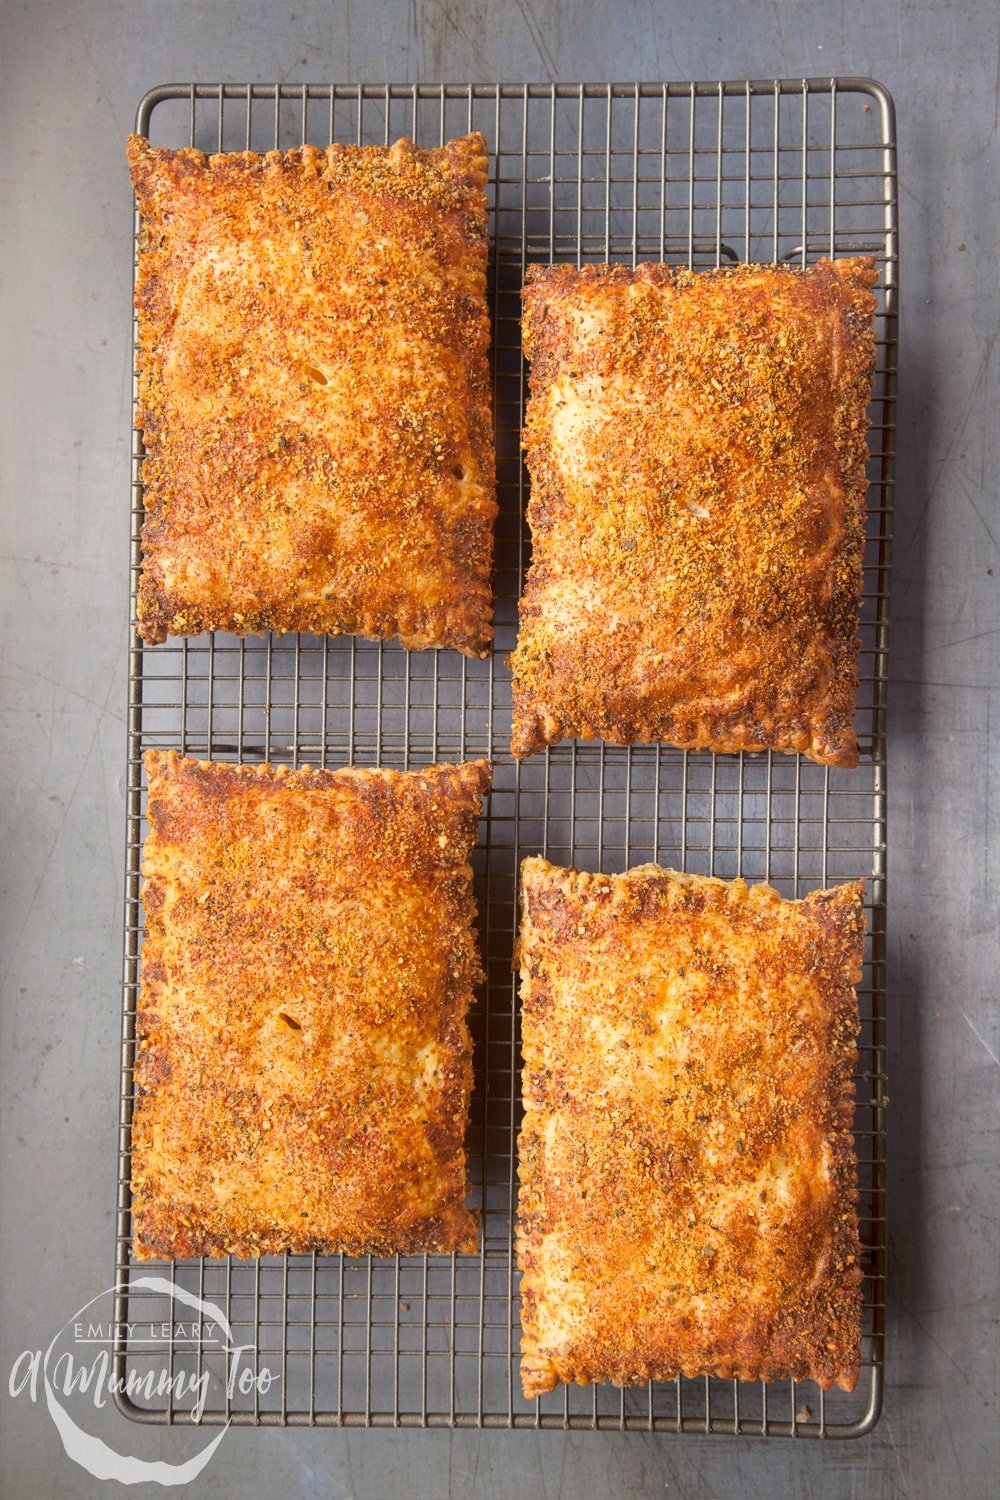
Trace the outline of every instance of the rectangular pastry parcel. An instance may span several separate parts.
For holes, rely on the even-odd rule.
[[[792,1377],[853,1390],[860,1366],[861,1271],[852,1118],[858,1012],[854,986],[861,977],[864,925],[861,882],[786,901],[770,887],[684,875],[649,864],[615,876],[579,873],[532,857],[522,864],[521,979],[525,1113],[519,1144],[518,1259],[522,1274],[521,1382],[529,1399],[560,1382],[634,1384],[681,1375],[753,1380]]]
[[[531,480],[532,561],[521,602],[518,643],[513,655],[513,754],[522,757],[565,738],[657,743],[722,752],[769,749],[802,753],[822,763],[850,766],[859,758],[854,719],[865,519],[867,407],[874,368],[874,262],[863,258],[821,262],[809,268],[745,265],[699,274],[661,264],[529,267],[524,295],[524,346],[532,367],[524,437]]]
[[[425,152],[404,139],[389,147],[313,146],[265,155],[153,149],[142,136],[129,138],[128,159],[141,216],[137,286],[139,395],[135,420],[144,441],[142,567],[138,593],[138,630],[148,643],[204,631],[356,634],[486,656],[492,636],[494,461],[488,359],[486,145],[478,132]]]
[[[423,771],[291,769],[187,760],[172,752],[146,752],[149,832],[143,857],[145,915],[131,1144],[133,1252],[137,1260],[315,1251],[384,1254],[475,1250],[478,1219],[464,1206],[468,1185],[464,1144],[473,1060],[466,1016],[480,974],[470,858],[489,775],[487,762],[432,766]]]

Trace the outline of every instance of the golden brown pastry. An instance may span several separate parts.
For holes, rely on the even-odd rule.
[[[874,363],[874,262],[863,258],[820,263],[812,267],[743,266],[700,274],[662,265],[529,267],[524,295],[524,345],[532,366],[524,439],[531,478],[532,561],[521,602],[519,638],[513,655],[513,754],[520,757],[567,737],[663,742],[692,749],[798,751],[822,763],[853,766],[859,758],[854,719],[865,508],[866,413]]]
[[[486,146],[478,133],[425,152],[404,139],[390,147],[312,146],[264,155],[153,149],[138,135],[128,139],[129,165],[142,217],[137,288],[139,395],[135,420],[144,440],[142,567],[137,623],[145,641],[220,629],[240,635],[271,630],[396,637],[410,647],[450,646],[483,657],[491,644],[494,468],[485,284],[487,259]]]
[[[137,1259],[314,1251],[380,1254],[475,1250],[478,1218],[465,1207],[467,1181],[464,1142],[473,1069],[466,1015],[480,972],[470,856],[490,768],[482,761],[410,772],[253,767],[183,759],[173,752],[148,751],[149,831],[143,856],[145,932],[137,1023],[136,1095],[131,1139],[133,1252]]]
[[[684,875],[648,864],[617,876],[578,873],[532,857],[522,864],[521,977],[525,1115],[520,1137],[518,1250],[522,1312],[521,1374],[527,1398],[549,1391],[557,1381],[627,1385],[684,1374],[753,1380],[792,1377],[853,1390],[859,1370],[861,1275],[852,1115],[858,1009],[853,987],[861,977],[864,925],[861,882],[813,893],[800,902],[784,900],[770,887]]]

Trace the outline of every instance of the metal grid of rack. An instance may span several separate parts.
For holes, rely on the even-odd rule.
[[[191,1403],[142,1376],[164,1366],[164,1343],[145,1347],[140,1328],[172,1316],[158,1277],[223,1311],[242,1356],[225,1351],[216,1328],[172,1328],[166,1344],[167,1374],[212,1382],[204,1423],[604,1428],[849,1437],[871,1429],[881,1403],[885,1254],[885,686],[895,381],[897,254],[893,107],[883,88],[863,79],[688,84],[367,86],[165,85],[142,100],[136,127],[158,145],[261,150],[336,139],[377,144],[406,134],[426,146],[478,127],[491,149],[491,301],[500,515],[497,532],[497,641],[487,662],[356,639],[198,637],[145,648],[132,629],[130,664],[127,866],[115,1365],[121,1410],[140,1422],[191,1422]],[[684,1379],[640,1389],[570,1388],[527,1403],[518,1388],[518,1278],[512,1255],[519,1061],[518,1016],[512,966],[518,860],[533,851],[584,868],[615,872],[646,859],[725,877],[769,880],[786,896],[866,875],[869,934],[863,983],[856,1119],[865,1279],[862,1377],[853,1395],[793,1382],[774,1385]],[[801,262],[850,253],[873,253],[880,272],[859,703],[860,766],[851,773],[772,754],[712,757],[664,748],[566,744],[517,765],[509,759],[509,678],[506,670],[527,546],[523,517],[527,485],[519,445],[526,385],[519,336],[519,288],[529,261],[659,259],[703,269],[736,260]],[[134,1266],[129,1257],[129,1149],[136,998],[142,935],[139,863],[145,828],[141,752],[163,745],[203,758],[402,767],[488,754],[495,782],[474,862],[487,981],[470,1020],[475,1046],[475,1085],[469,1143],[473,1195],[483,1217],[478,1254],[384,1259],[306,1256]],[[133,453],[132,557],[133,615],[142,510],[139,439]],[[233,1379],[236,1360],[253,1358],[275,1376],[266,1392]]]

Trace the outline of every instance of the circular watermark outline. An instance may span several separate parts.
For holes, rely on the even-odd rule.
[[[39,1375],[46,1407],[68,1457],[101,1481],[112,1480],[127,1486],[152,1482],[168,1488],[191,1483],[207,1466],[231,1425],[230,1419],[200,1453],[181,1463],[144,1459],[119,1451],[79,1425],[60,1401],[51,1367],[56,1347],[63,1334],[103,1298],[126,1290],[131,1294],[144,1291],[164,1295],[209,1318],[224,1334],[223,1352],[235,1360],[251,1346],[235,1345],[231,1325],[219,1306],[160,1276],[148,1275],[115,1285],[97,1294],[67,1319],[44,1350],[25,1350],[14,1360],[8,1382],[9,1395],[17,1399],[26,1389],[33,1404],[39,1401]],[[70,1364],[70,1387],[90,1392],[96,1408],[103,1406],[106,1394],[128,1394],[128,1383],[109,1375],[107,1354],[102,1355],[87,1375],[73,1377]],[[262,1392],[281,1377],[266,1369],[254,1377]],[[235,1366],[227,1383],[230,1393],[235,1380]],[[195,1409],[203,1408],[207,1384]],[[266,1386],[258,1384],[267,1375]]]

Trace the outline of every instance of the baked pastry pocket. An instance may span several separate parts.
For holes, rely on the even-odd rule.
[[[874,262],[862,257],[808,267],[744,266],[701,274],[657,264],[529,267],[524,292],[524,346],[532,367],[524,436],[531,482],[532,559],[521,598],[518,643],[513,655],[513,754],[521,757],[565,738],[658,742],[723,752],[775,749],[846,767],[858,763],[854,721],[865,514],[866,411],[874,365]]]
[[[852,1113],[858,1011],[854,988],[861,975],[864,925],[861,882],[786,901],[770,887],[684,875],[649,864],[615,876],[578,873],[533,857],[522,864],[521,973],[524,1119],[519,1141],[518,1253],[522,1318],[521,1377],[528,1399],[562,1382],[630,1384],[703,1375],[750,1380],[792,1377],[853,1390],[860,1366],[861,1273]]]
[[[138,1259],[318,1251],[384,1255],[476,1249],[478,1216],[464,1205],[468,1186],[465,1144],[473,1058],[466,1015],[480,977],[470,855],[490,774],[486,761],[408,771],[245,766],[183,759],[174,752],[146,752],[149,830],[143,854],[145,928],[139,1000],[131,1152],[133,1254]]]
[[[141,215],[137,287],[139,388],[135,420],[144,441],[142,559],[137,608],[139,632],[148,643],[205,631],[355,634],[485,656],[491,643],[494,462],[488,359],[486,145],[478,133],[425,152],[404,139],[389,147],[315,146],[263,155],[154,149],[138,135],[128,141],[129,164]]]

